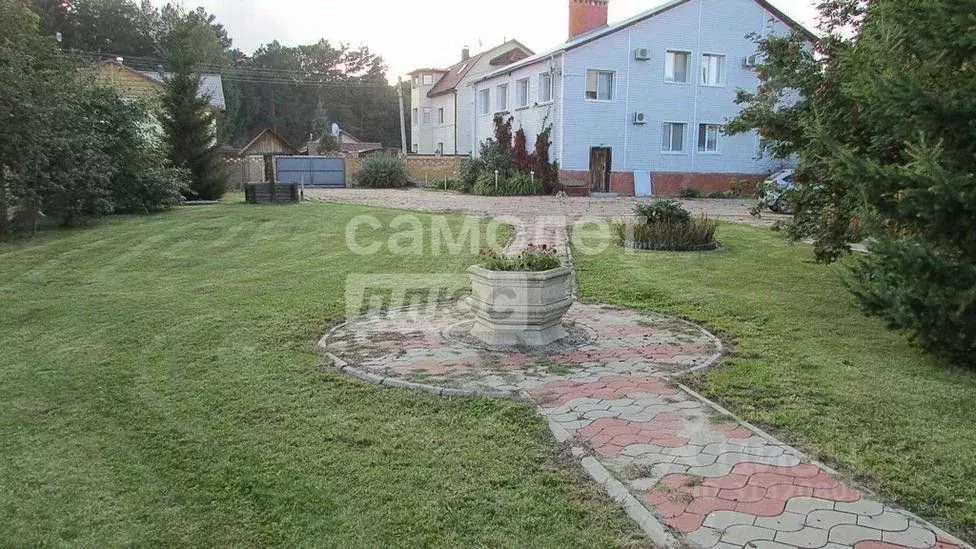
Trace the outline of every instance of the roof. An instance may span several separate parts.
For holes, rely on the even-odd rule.
[[[447,73],[428,92],[428,98],[452,92],[470,71],[482,58],[507,46],[511,46],[511,48],[503,52],[490,60],[489,65],[506,65],[517,59],[511,59],[512,51],[521,50],[527,54],[520,58],[528,57],[533,52],[516,40],[511,40],[489,50],[473,55],[469,59],[461,61],[450,67],[445,71],[439,71]]]
[[[601,27],[575,37],[568,41],[552,49],[526,58],[510,65],[488,73],[480,77],[477,81],[482,81],[518,68],[531,65],[557,54],[569,51],[611,34],[630,27],[682,5],[692,0],[671,0],[671,1],[608,26]],[[818,37],[811,31],[765,0],[753,0],[810,41],[817,41]]]
[[[247,156],[250,149],[260,142],[264,137],[269,136],[278,142],[282,149],[291,154],[295,154],[298,152],[298,148],[294,146],[279,134],[269,127],[261,132],[255,137],[244,147],[240,151],[241,156]]]
[[[340,129],[340,135],[338,141],[340,153],[359,153],[383,148],[383,144],[376,142],[364,142],[347,131]],[[299,154],[308,154],[313,148],[317,151],[318,145],[318,141],[309,141],[303,148],[299,150]]]
[[[221,76],[217,74],[204,73],[200,75],[200,88],[197,96],[202,99],[207,97],[212,107],[222,110],[226,110],[226,103]],[[165,79],[171,75],[171,73],[162,73],[154,71],[138,71],[156,82],[163,83]]]
[[[448,72],[448,70],[436,68],[418,68],[406,74],[412,75],[424,72],[436,72],[443,73]]]

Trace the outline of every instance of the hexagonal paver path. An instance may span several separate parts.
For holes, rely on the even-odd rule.
[[[566,316],[570,340],[545,349],[488,349],[465,334],[472,322],[463,305],[446,304],[436,311],[394,311],[355,319],[331,331],[319,344],[342,371],[384,385],[423,390],[446,396],[484,395],[521,398],[535,404],[557,434],[566,434],[579,455],[592,458],[644,508],[671,529],[659,542],[672,545],[680,540],[700,548],[775,547],[882,549],[902,547],[919,549],[965,547],[963,543],[909,513],[878,502],[788,446],[741,422],[688,390],[671,382],[671,376],[713,364],[721,355],[720,341],[700,327],[671,317],[597,305],[576,304]]]

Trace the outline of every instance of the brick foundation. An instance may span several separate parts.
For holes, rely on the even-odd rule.
[[[610,192],[615,193],[621,196],[635,196],[635,178],[633,172],[612,172],[611,177]]]
[[[743,192],[750,195],[754,193],[758,183],[764,179],[763,175],[752,174],[704,173],[652,173],[652,190],[654,196],[669,197],[678,197],[682,189],[689,188],[694,188],[700,191],[703,197],[711,193],[730,190],[737,181],[747,181]]]
[[[696,188],[705,196],[711,193],[730,190],[737,181],[745,181],[743,192],[747,195],[754,194],[757,184],[764,179],[764,175],[750,174],[718,173],[677,173],[660,172],[652,174],[652,185],[653,195],[657,197],[678,197],[683,188]],[[589,196],[590,171],[577,170],[561,170],[560,175],[560,183],[566,188],[568,196]],[[612,172],[610,191],[621,196],[636,196],[634,172]]]

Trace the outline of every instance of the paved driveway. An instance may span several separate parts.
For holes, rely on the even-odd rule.
[[[456,212],[484,216],[514,216],[525,220],[541,216],[565,216],[571,220],[581,218],[622,218],[631,216],[635,204],[654,201],[649,198],[618,197],[614,198],[560,198],[549,196],[511,197],[485,197],[415,189],[402,190],[384,189],[306,189],[305,194],[306,200],[342,203],[348,203],[434,212]],[[747,212],[754,202],[746,199],[721,200],[711,199],[683,200],[684,206],[695,214],[703,214],[725,221],[767,226],[778,220],[786,220],[789,216],[765,215],[760,218],[753,217]]]

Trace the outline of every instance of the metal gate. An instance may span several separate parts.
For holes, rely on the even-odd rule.
[[[277,181],[281,183],[294,183],[308,187],[339,187],[343,189],[346,185],[344,158],[297,156],[275,156],[276,162]]]

